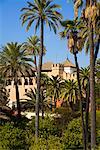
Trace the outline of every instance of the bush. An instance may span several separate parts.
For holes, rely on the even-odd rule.
[[[78,119],[74,119],[71,121],[70,122],[68,125],[67,130],[66,129],[63,135],[64,149],[64,150],[69,149],[77,149],[75,150],[83,148],[82,147],[82,132],[81,121],[79,117]]]
[[[66,108],[64,107],[57,108],[55,111],[56,114],[60,114],[60,117],[56,118],[54,118],[56,124],[59,128],[63,128],[64,129],[65,128],[66,130],[66,127],[70,121],[74,118],[78,118],[80,115],[80,113],[79,112],[75,112],[74,110],[74,113],[68,105]]]
[[[34,150],[32,149],[37,150],[47,150],[45,149],[52,150],[63,150],[63,145],[61,139],[60,141],[60,137],[53,136],[49,136],[48,139],[43,138],[39,138],[38,145],[35,141],[33,137],[33,141],[32,144],[29,150]]]
[[[22,149],[27,150],[29,149],[29,133],[24,130],[17,127],[14,127],[14,126],[10,124],[7,124],[1,127],[0,128],[0,149],[2,146],[2,150],[4,149],[5,150],[5,149],[8,150],[16,150],[20,149],[18,150],[24,150]]]
[[[54,121],[55,120],[49,117],[45,117],[45,119],[40,119],[39,127],[39,131],[40,137],[46,138],[51,135],[56,136],[60,136],[61,132],[61,131],[56,125]]]

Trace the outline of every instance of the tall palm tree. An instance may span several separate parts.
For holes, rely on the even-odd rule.
[[[66,80],[63,82],[63,86],[61,87],[63,87],[61,91],[61,98],[62,98],[68,102],[70,102],[68,103],[72,106],[71,107],[73,111],[73,106],[70,104],[75,103],[76,103],[76,102],[78,99],[78,93],[77,82],[73,80]]]
[[[38,140],[38,138],[39,130],[38,132],[39,126],[39,107],[40,91],[40,85],[41,71],[42,63],[43,53],[44,37],[44,27],[45,23],[49,26],[50,30],[53,29],[55,33],[56,33],[58,26],[59,21],[61,20],[62,16],[62,15],[56,10],[60,8],[60,6],[55,4],[52,4],[53,1],[51,0],[34,0],[34,2],[33,3],[29,2],[27,2],[28,6],[29,7],[24,8],[23,7],[21,11],[25,12],[21,15],[22,20],[22,24],[26,23],[27,21],[28,23],[27,28],[25,29],[29,30],[29,29],[34,22],[35,24],[35,30],[36,32],[39,27],[40,27],[40,35],[41,49],[39,55],[38,71],[37,78],[37,90],[36,107],[36,119],[35,123],[36,129],[36,140]]]
[[[79,67],[78,63],[77,56],[78,51],[81,51],[83,46],[83,41],[82,36],[81,38],[78,34],[78,30],[76,24],[77,26],[77,20],[71,21],[73,20],[68,20],[61,22],[61,24],[64,28],[64,32],[63,30],[60,34],[61,38],[63,38],[67,37],[68,41],[68,46],[69,48],[71,53],[73,53],[75,61],[77,73],[77,79],[78,83],[79,95],[80,99],[81,113],[82,123],[83,133],[83,137],[84,149],[86,150],[86,140],[85,129],[84,118],[83,107],[82,102],[83,98],[82,94],[81,85],[79,71]]]
[[[26,52],[22,49],[22,45],[17,43],[18,42],[13,43],[12,41],[11,43],[7,43],[2,49],[4,51],[0,52],[0,69],[2,74],[7,78],[11,78],[15,83],[16,97],[17,105],[18,115],[19,119],[21,115],[20,105],[19,96],[18,81],[18,77],[19,78],[22,76],[28,76],[31,74],[28,72],[29,68],[32,76],[33,70],[32,72],[32,67],[29,62],[32,62],[31,58],[27,58],[27,56]]]
[[[47,91],[48,89],[47,93],[48,92],[48,90],[50,95],[48,95],[53,97],[54,107],[55,109],[56,107],[56,102],[57,100],[60,96],[61,88],[62,82],[61,78],[57,75],[58,76],[51,76],[53,77],[49,79],[48,86]]]
[[[46,104],[47,106],[47,89],[48,83],[50,78],[45,74],[42,73],[41,76],[41,82],[40,80],[41,84],[41,90],[40,88],[41,92],[41,105],[42,115],[42,119],[44,119],[44,105]],[[46,103],[45,104],[45,102],[46,102]]]
[[[91,149],[95,149],[96,143],[96,106],[94,90],[95,86],[94,80],[95,81],[94,71],[95,67],[95,63],[97,56],[98,51],[99,51],[100,35],[100,34],[98,36],[97,42],[96,46],[95,43],[94,36],[96,40],[96,34],[97,34],[100,33],[100,19],[99,20],[100,12],[100,4],[98,0],[92,1],[94,0],[86,0],[85,2],[86,4],[85,9],[83,11],[83,22],[86,23],[87,23],[88,30],[89,32],[88,36],[88,40],[89,42],[88,47],[90,51],[90,94],[91,110]],[[96,29],[97,28],[99,29]],[[96,32],[97,30],[97,33]]]
[[[86,114],[85,112],[85,125],[86,137],[86,141],[87,143],[86,144],[88,148],[88,124],[89,120],[88,122],[89,118],[89,109],[90,95],[90,83],[89,79],[90,73],[90,68],[88,67],[86,68],[81,68],[80,71],[80,75],[82,87],[82,91],[84,91],[83,94],[83,95],[85,98],[86,103],[85,110]]]

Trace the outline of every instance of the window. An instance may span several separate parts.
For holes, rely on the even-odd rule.
[[[18,81],[19,86],[20,85],[22,85],[22,82],[20,78]]]
[[[10,79],[6,81],[6,85],[9,86],[7,85],[11,85],[11,80]]]
[[[8,92],[10,92],[10,89],[8,89]]]
[[[28,79],[25,79],[24,85],[28,85]]]
[[[29,85],[33,85],[32,78],[30,78],[29,81]]]
[[[25,92],[27,92],[27,89],[25,89]]]

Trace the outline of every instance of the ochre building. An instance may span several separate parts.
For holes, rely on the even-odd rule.
[[[55,64],[51,62],[47,62],[42,65],[42,73],[48,74],[47,75],[51,78],[53,74],[53,76],[57,76],[57,75],[61,77],[63,79],[69,80],[70,79],[76,80],[76,68],[74,64],[68,59],[67,60],[60,64],[60,63]],[[34,75],[31,77],[21,77],[19,80],[19,93],[20,99],[26,99],[25,93],[29,90],[32,89],[36,88],[36,77]],[[9,79],[8,79],[6,88],[9,93],[9,97],[10,101],[9,105],[11,106],[16,103],[16,95],[15,90],[14,81],[12,81]],[[34,71],[35,73],[35,70]]]

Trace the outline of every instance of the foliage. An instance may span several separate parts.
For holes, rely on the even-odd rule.
[[[19,128],[18,127],[14,127],[14,126],[10,124],[7,124],[1,127],[0,128],[0,145],[2,148],[2,150],[16,150],[21,149],[19,150],[23,149],[28,150],[29,146],[29,135],[27,131]]]
[[[51,135],[56,136],[60,136],[61,134],[61,128],[60,130],[56,124],[55,120],[52,118],[48,116],[47,115],[44,119],[40,118],[39,123],[39,132],[40,138],[44,138],[47,139],[49,135],[50,136]],[[34,135],[35,131],[35,120],[34,117],[29,125],[29,128],[31,128],[31,133],[33,133]]]
[[[37,30],[40,26],[41,18],[45,24],[49,26],[50,30],[53,29],[56,34],[56,29],[57,31],[59,21],[62,19],[62,15],[56,10],[60,8],[60,6],[52,3],[54,1],[46,0],[45,1],[39,0],[35,0],[35,1],[31,3],[31,2],[28,1],[27,3],[28,7],[24,8],[22,8],[23,14],[21,16],[22,21],[22,25],[26,23],[26,22],[28,23],[26,28],[27,30],[28,31],[31,25],[35,22],[35,31],[37,31]]]
[[[22,45],[16,42],[15,43],[13,42],[9,43],[7,43],[6,46],[2,47],[2,51],[3,50],[0,54],[0,66],[2,74],[7,77],[12,76],[10,77],[15,78],[15,76],[25,76],[23,75],[28,76],[29,74],[29,72],[27,71],[30,67],[31,76],[33,72],[32,67],[29,62],[32,62],[32,59],[31,58],[27,58],[27,53],[26,53],[24,49],[23,51]]]
[[[100,147],[100,111],[97,111],[96,114],[96,126],[97,136],[96,141],[97,139],[97,145],[99,145]]]
[[[46,149],[51,150],[55,149],[53,150],[63,150],[63,144],[60,137],[54,136],[49,136],[48,139],[43,138],[39,138],[39,141],[37,145],[34,139],[30,148],[30,150],[34,150],[32,149],[37,150],[41,150],[39,149],[43,150],[47,150]]]
[[[65,80],[63,87],[61,91],[61,97],[65,100],[69,102],[71,102],[76,103],[76,102],[78,99],[78,91],[77,82],[73,80],[68,79],[70,80]]]
[[[49,135],[58,136],[62,135],[61,134],[61,131],[57,126],[53,118],[51,118],[47,116],[46,118],[42,120],[41,118],[40,121],[40,128],[39,129],[40,137],[42,137],[46,139],[47,139]]]
[[[79,117],[78,119],[74,119],[68,124],[67,128],[68,129],[64,131],[63,138],[64,146],[64,150],[69,149],[76,149],[80,148],[81,150],[82,146],[82,132],[81,121]]]
[[[54,118],[55,121],[57,126],[62,129],[65,129],[69,122],[74,118],[76,118],[80,116],[80,113],[78,112],[73,112],[69,106],[65,106],[67,107],[62,107],[58,108],[54,111],[55,113],[60,115],[60,117],[58,117]]]
[[[49,79],[47,92],[48,93],[50,94],[47,94],[53,98],[54,107],[56,108],[56,101],[60,96],[61,91],[62,81],[61,76],[60,78],[57,74],[57,76],[51,76],[53,77]]]

